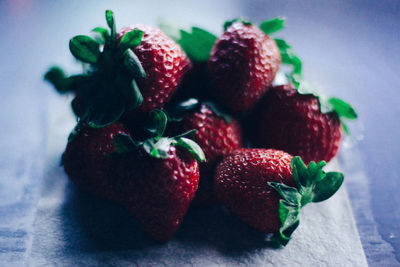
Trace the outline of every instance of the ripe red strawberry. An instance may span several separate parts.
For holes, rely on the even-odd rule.
[[[166,116],[160,109],[151,112],[152,121],[148,130],[155,136],[137,143],[126,135],[117,135],[114,144],[120,156],[116,174],[127,207],[138,220],[149,235],[159,242],[166,242],[172,237],[180,225],[198,186],[199,173],[197,160],[204,161],[204,154],[201,149],[195,142],[181,136],[173,137],[162,137],[166,124]]]
[[[128,134],[124,127],[121,123],[117,122],[104,128],[96,129],[83,124],[78,125],[71,134],[65,151],[62,158],[62,162],[65,170],[69,176],[70,180],[85,190],[90,192],[96,195],[113,201],[120,202],[121,198],[115,189],[115,184],[113,180],[113,161],[111,157],[112,153],[116,152],[113,145],[113,137],[117,134]]]
[[[245,111],[250,110],[268,89],[273,80],[281,62],[280,52],[274,40],[269,38],[265,33],[255,26],[241,20],[236,20],[231,23],[226,24],[226,30],[217,41],[211,53],[208,65],[210,82],[213,86],[212,93],[217,101],[222,105],[234,111]]]
[[[176,123],[172,123],[170,127],[176,134],[180,132],[186,132],[193,129],[197,130],[192,139],[203,149],[207,161],[200,163],[200,179],[199,186],[194,203],[200,205],[205,205],[215,203],[215,197],[213,191],[213,186],[214,174],[217,164],[221,161],[223,157],[229,154],[243,145],[242,138],[242,132],[241,127],[238,121],[230,116],[224,115],[224,118],[210,103],[200,105],[190,112],[186,114],[182,120]]]
[[[343,181],[343,174],[334,172],[324,173],[321,168],[325,165],[325,162],[316,163],[312,161],[307,168],[299,157],[293,157],[285,152],[271,149],[239,149],[224,159],[217,168],[215,180],[215,191],[218,199],[235,215],[246,224],[264,233],[274,233],[272,240],[282,245],[286,245],[292,233],[300,223],[298,217],[301,207],[310,202],[320,202],[332,196],[339,188]]]
[[[138,85],[144,99],[142,104],[139,109],[142,111],[147,112],[154,109],[163,107],[171,98],[173,94],[177,89],[184,76],[191,68],[191,64],[188,58],[179,45],[166,35],[159,29],[150,26],[142,25],[134,25],[122,29],[118,34],[119,40],[127,33],[135,29],[139,29],[143,31],[143,37],[140,44],[134,50],[142,65],[146,73],[146,78],[138,80]]]
[[[342,134],[341,123],[336,112],[323,113],[321,112],[318,98],[311,94],[305,95],[299,93],[293,85],[285,85],[271,88],[260,102],[259,107],[252,116],[255,120],[253,134],[255,135],[254,142],[256,146],[260,147],[284,150],[293,155],[299,155],[307,163],[311,161],[319,161],[324,160],[328,162],[337,154],[342,138]]]
[[[125,155],[118,166],[116,175],[122,178],[121,186],[126,205],[130,211],[139,221],[147,233],[159,242],[165,242],[169,240],[177,230],[182,221],[198,187],[199,173],[197,161],[191,154],[184,150],[171,147],[168,158],[164,159],[155,158],[142,151]]]
[[[148,26],[140,25],[124,28],[117,34],[115,20],[112,11],[106,10],[106,20],[110,30],[99,27],[92,30],[100,34],[100,38],[96,40],[88,36],[80,35],[73,37],[69,44],[70,50],[74,57],[82,62],[86,68],[82,74],[74,75],[67,77],[60,68],[51,68],[44,78],[52,83],[60,93],[73,92],[76,96],[72,102],[73,111],[81,120],[93,127],[104,127],[118,120],[124,115],[129,121],[140,112],[147,112],[155,108],[161,108],[171,99],[172,95],[177,89],[187,71],[192,67],[188,58],[179,45],[158,29]]]

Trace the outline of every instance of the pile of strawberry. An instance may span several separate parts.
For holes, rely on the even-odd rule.
[[[321,168],[337,154],[344,128],[343,118],[356,119],[356,114],[350,105],[336,98],[325,100],[310,91],[301,74],[301,61],[283,39],[272,39],[269,35],[283,28],[284,20],[280,18],[264,21],[259,27],[241,19],[225,22],[223,34],[219,38],[204,30],[194,27],[189,31],[163,27],[168,36],[160,29],[144,25],[134,25],[117,31],[113,13],[107,9],[106,18],[109,29],[98,27],[94,29],[96,37],[80,35],[70,39],[69,50],[84,65],[82,74],[68,76],[58,67],[51,68],[44,77],[61,93],[71,93],[75,96],[70,104],[77,117],[77,125],[70,135],[61,161],[72,182],[95,195],[126,205],[150,236],[161,242],[168,241],[178,229],[190,205],[205,206],[220,203],[245,223],[262,232],[272,234],[271,240],[285,246],[299,223],[299,209],[309,202],[319,202],[331,197],[343,183],[343,174],[335,172],[324,172]],[[273,82],[281,64],[286,65],[288,84],[274,87]]]

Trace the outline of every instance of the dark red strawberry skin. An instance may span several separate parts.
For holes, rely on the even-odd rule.
[[[62,158],[63,166],[71,181],[85,190],[90,192],[96,195],[116,202],[120,202],[121,198],[115,187],[115,183],[113,175],[114,169],[114,162],[111,154],[115,152],[113,144],[113,137],[117,134],[129,134],[121,123],[117,122],[104,128],[93,128],[82,125],[81,129],[78,134],[68,143]]]
[[[142,225],[144,229],[151,237],[160,242],[165,242],[169,240],[177,230],[194,196],[198,186],[199,175],[198,164],[194,157],[186,151],[177,150],[175,147],[171,147],[169,159],[156,159],[143,152],[137,152],[123,156],[118,166],[116,175],[119,177],[119,182],[125,201],[127,207]]]
[[[172,101],[177,102],[185,101],[190,98],[195,98],[199,100],[208,100],[212,99],[209,90],[210,86],[208,78],[207,66],[207,62],[192,62],[192,68],[184,77],[176,93],[173,97]]]
[[[270,149],[239,149],[228,156],[218,165],[215,178],[215,192],[218,199],[224,205],[235,215],[242,221],[255,229],[265,233],[274,233],[278,231],[281,225],[278,208],[281,197],[274,189],[268,187],[267,182],[273,182],[282,183],[292,187],[295,186],[291,168],[291,164],[292,156],[284,152]]]
[[[259,29],[252,25],[245,25],[241,22],[234,22],[222,35],[217,41],[211,53],[208,65],[209,77],[213,87],[211,92],[219,103],[233,111],[245,111],[250,110],[268,89],[272,82],[281,62],[280,52],[274,40],[271,39]]]
[[[259,147],[279,149],[286,151],[291,154],[300,156],[307,165],[311,161],[319,162],[323,160],[327,162],[331,160],[337,153],[342,139],[342,131],[340,121],[336,113],[333,112],[325,114],[321,113],[318,99],[312,95],[303,95],[298,93],[293,85],[285,85],[271,88],[260,103],[259,107],[252,116],[255,120],[254,139],[255,145]]]
[[[200,179],[199,186],[194,203],[200,205],[205,205],[215,203],[215,198],[212,190],[215,169],[217,164],[221,161],[223,157],[229,154],[235,150],[243,146],[241,126],[237,120],[232,117],[231,122],[227,122],[224,118],[217,115],[206,105],[202,104],[200,108],[197,112],[191,113],[185,116],[181,122],[172,124],[174,135],[194,129],[198,130],[194,135],[193,139],[203,150],[206,157],[206,161],[199,164],[200,168]]]
[[[144,100],[139,109],[145,113],[153,109],[162,107],[169,102],[172,96],[177,89],[184,76],[191,68],[191,64],[188,58],[178,44],[177,44],[160,30],[151,26],[141,25],[134,25],[122,29],[118,34],[119,41],[127,32],[137,28],[144,32],[143,38],[141,44],[133,50],[139,59],[146,73],[146,78],[142,79],[138,79],[139,88],[143,96]]]

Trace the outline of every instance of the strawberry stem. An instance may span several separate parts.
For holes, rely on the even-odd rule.
[[[279,215],[281,222],[281,227],[278,233],[274,234],[271,240],[281,246],[285,246],[290,240],[291,235],[299,224],[299,219],[300,209],[310,202],[320,202],[329,198],[337,192],[343,182],[344,177],[342,173],[336,172],[330,172],[326,173],[321,169],[327,164],[323,161],[317,163],[311,161],[307,167],[298,155],[297,156],[292,159],[291,164],[293,177],[297,187],[291,187],[281,183],[271,182],[267,185],[277,191],[282,198],[279,203]]]

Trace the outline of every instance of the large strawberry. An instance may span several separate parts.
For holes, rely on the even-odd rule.
[[[65,151],[62,158],[62,163],[66,172],[69,176],[70,180],[85,190],[104,198],[115,201],[120,202],[121,198],[115,188],[115,183],[113,179],[113,161],[112,154],[116,152],[113,145],[113,139],[116,134],[129,134],[121,123],[117,122],[106,127],[99,129],[92,128],[80,122],[71,134]]]
[[[255,145],[259,147],[279,149],[287,152],[293,155],[299,155],[307,163],[311,161],[319,161],[324,160],[328,162],[337,154],[342,138],[342,134],[341,117],[354,118],[356,117],[354,110],[347,104],[340,100],[336,99],[331,99],[332,111],[325,113],[321,113],[320,99],[314,95],[310,94],[300,94],[293,85],[285,85],[271,88],[260,102],[258,109],[255,110],[251,117],[254,118],[254,127],[253,132]]]
[[[280,52],[274,40],[269,38],[262,30],[250,23],[240,20],[235,20],[225,24],[225,31],[217,41],[211,53],[208,65],[209,78],[213,87],[211,92],[220,104],[234,111],[245,111],[250,110],[268,89],[270,87],[281,62]]]
[[[72,107],[76,115],[83,121],[94,127],[104,127],[120,119],[123,114],[129,113],[128,118],[140,111],[148,112],[154,108],[160,108],[169,101],[172,95],[176,90],[184,75],[190,67],[190,62],[180,47],[172,40],[159,30],[149,26],[139,25],[125,28],[117,34],[115,21],[112,11],[106,10],[106,18],[110,31],[99,26],[93,30],[101,36],[96,40],[88,36],[80,35],[76,36],[70,40],[70,49],[75,58],[85,63],[84,73],[67,77],[61,69],[53,68],[46,74],[45,78],[54,84],[58,92],[74,92],[76,96],[72,102]]]
[[[206,161],[200,164],[200,179],[199,186],[194,203],[200,205],[213,203],[215,200],[212,187],[213,187],[214,174],[216,166],[222,158],[243,145],[242,138],[242,132],[241,127],[238,121],[230,116],[221,112],[214,104],[210,103],[198,104],[194,99],[190,99],[181,103],[175,107],[175,111],[173,115],[177,116],[180,111],[186,113],[180,117],[174,119],[179,121],[169,125],[169,132],[177,133],[189,131],[193,129],[197,130],[193,135],[193,139],[203,150],[206,157]]]
[[[138,220],[149,235],[159,242],[166,242],[171,238],[178,228],[194,196],[198,186],[199,173],[197,160],[204,161],[204,155],[200,147],[191,140],[182,136],[172,137],[162,137],[166,124],[166,116],[160,109],[151,112],[152,122],[148,130],[154,136],[137,143],[126,135],[116,135],[115,146],[119,153],[120,158],[116,173],[125,202],[126,206]]]
[[[335,172],[326,173],[321,169],[326,163],[322,161],[318,163],[312,162],[306,167],[299,156],[293,157],[285,152],[269,149],[239,149],[224,159],[217,168],[215,180],[215,191],[218,198],[232,213],[245,223],[258,230],[265,233],[273,233],[272,241],[276,242],[281,245],[286,245],[289,241],[291,235],[299,224],[299,218],[300,208],[311,202],[318,202],[328,199],[339,189],[343,181],[343,174]]]

